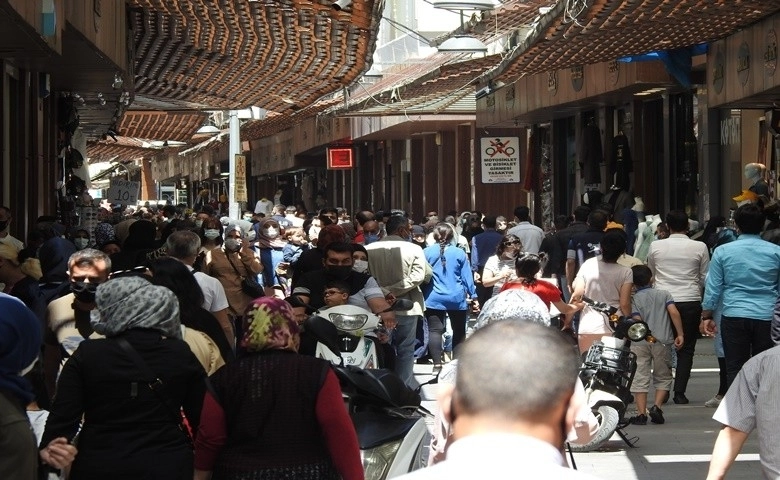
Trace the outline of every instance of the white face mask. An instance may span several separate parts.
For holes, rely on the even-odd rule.
[[[209,239],[215,239],[220,236],[219,230],[215,229],[206,229],[204,232],[204,236]]]
[[[201,228],[203,224],[203,220],[199,219],[194,221],[196,228]]]
[[[264,230],[264,232],[265,236],[271,239],[275,239],[279,234],[279,230],[275,228],[269,228]]]
[[[75,246],[80,250],[85,248],[87,247],[89,243],[89,239],[79,237],[81,238],[75,238],[74,241]]]
[[[357,272],[362,273],[366,273],[368,270],[368,261],[364,260],[354,260],[352,269]]]

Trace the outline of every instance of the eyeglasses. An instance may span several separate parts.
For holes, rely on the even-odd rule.
[[[516,241],[508,241],[502,242],[502,245],[505,246],[517,245],[521,245],[523,243],[519,240],[514,240]]]

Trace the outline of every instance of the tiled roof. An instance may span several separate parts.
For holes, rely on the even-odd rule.
[[[119,132],[124,136],[150,140],[171,140],[188,142],[196,132],[200,128],[207,117],[206,113],[190,112],[181,113],[157,111],[128,111],[124,115],[119,126]]]

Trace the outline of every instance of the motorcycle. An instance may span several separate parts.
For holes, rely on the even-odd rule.
[[[656,342],[646,322],[629,319],[617,313],[617,309],[606,304],[584,297],[583,301],[592,308],[607,316],[613,331],[612,336],[604,336],[601,340],[594,343],[587,352],[580,370],[579,376],[585,387],[588,403],[599,422],[599,428],[590,441],[584,444],[571,444],[570,449],[575,452],[586,452],[596,450],[616,432],[629,447],[634,447],[636,439],[629,438],[623,430],[629,423],[625,417],[626,407],[634,400],[630,390],[636,369],[636,355],[630,351],[630,342],[647,341],[651,343]]]
[[[330,354],[335,372],[339,378],[346,406],[356,429],[366,480],[382,480],[402,475],[425,466],[425,448],[429,442],[429,434],[423,415],[431,415],[420,405],[421,399],[419,392],[406,386],[400,378],[390,370],[363,368],[353,365],[345,365],[342,349],[344,334],[335,324],[315,313],[304,322],[304,327]],[[357,321],[348,325],[355,327],[361,322]],[[339,322],[350,320],[341,318]]]

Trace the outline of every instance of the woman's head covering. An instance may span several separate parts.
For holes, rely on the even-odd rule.
[[[281,227],[278,221],[272,218],[266,218],[254,225],[253,228],[256,233],[256,240],[260,248],[283,248],[287,243],[281,233]],[[270,227],[272,226],[277,229],[278,235],[274,238],[270,238],[265,234],[264,230]]]
[[[500,293],[489,299],[482,308],[477,320],[475,328],[479,329],[491,323],[504,320],[513,320],[528,321],[541,324],[550,327],[550,312],[544,302],[535,293],[520,289],[512,289]]]
[[[124,242],[122,246],[123,250],[138,250],[151,249],[155,248],[155,242],[157,231],[157,226],[152,222],[148,220],[140,220],[133,223],[129,226],[129,235]]]
[[[322,227],[317,237],[317,248],[325,252],[325,248],[331,243],[338,242],[347,242],[345,231],[338,224],[330,224]]]
[[[0,293],[0,389],[14,395],[25,405],[34,399],[32,386],[22,376],[32,365],[37,358],[40,351],[42,336],[40,322],[30,309],[17,299],[8,295]]]
[[[55,237],[44,242],[39,251],[39,257],[42,273],[41,281],[45,283],[56,283],[68,281],[68,262],[71,255],[76,252],[76,246],[71,242],[61,237]]]
[[[182,339],[178,300],[171,290],[165,287],[154,285],[142,277],[136,276],[127,276],[112,279],[98,286],[96,296],[97,309],[92,312],[92,325],[95,331],[108,337],[115,336],[130,329],[138,328],[155,330],[168,337]]]
[[[244,334],[240,346],[248,351],[259,351],[272,349],[298,351],[300,340],[300,330],[294,318],[292,307],[286,301],[273,297],[260,297],[251,302],[244,315]]]

